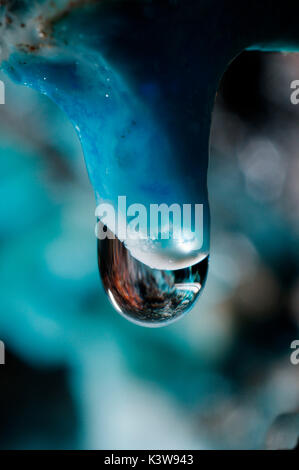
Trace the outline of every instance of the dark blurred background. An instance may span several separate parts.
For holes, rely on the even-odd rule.
[[[299,194],[299,107],[290,103],[290,82],[299,78],[299,54],[245,52],[233,62],[223,78],[216,100],[212,128],[209,188],[212,218],[212,235],[210,272],[206,289],[197,305],[187,317],[167,328],[150,330],[130,324],[114,311],[104,294],[97,271],[94,207],[93,193],[88,181],[81,149],[74,130],[65,115],[48,99],[29,89],[17,86],[1,76],[6,85],[6,105],[0,107],[0,200],[0,337],[6,344],[6,366],[0,366],[0,449],[135,449],[139,448],[196,449],[215,449],[290,448],[295,446],[299,433],[299,367],[290,363],[290,343],[299,337],[299,272],[298,268]]]

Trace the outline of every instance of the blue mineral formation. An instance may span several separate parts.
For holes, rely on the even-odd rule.
[[[62,2],[60,6],[41,1],[35,10],[10,12],[9,7],[5,8],[3,19],[2,67],[15,82],[35,89],[48,96],[64,110],[75,127],[81,142],[89,175],[95,194],[97,204],[108,202],[119,212],[118,196],[125,196],[127,205],[141,204],[150,215],[152,205],[202,205],[202,215],[198,229],[179,239],[159,237],[168,229],[157,219],[155,228],[156,238],[150,237],[150,220],[146,220],[145,232],[131,240],[121,238],[118,227],[106,220],[104,225],[117,237],[107,253],[106,242],[99,242],[100,269],[109,298],[125,315],[132,316],[142,323],[161,324],[176,318],[191,307],[202,288],[206,277],[209,248],[209,212],[206,180],[210,110],[205,108],[204,94],[214,95],[215,89],[202,87],[202,82],[198,82],[199,67],[193,63],[194,46],[186,44],[187,37],[175,28],[178,19],[176,14],[169,17],[169,9],[162,7],[151,12],[139,4],[124,7],[123,3],[103,2],[99,5],[84,5],[92,2]],[[119,242],[124,250],[120,261],[117,246]],[[101,269],[101,259],[108,261]],[[115,280],[120,276],[122,283]]]
[[[52,99],[67,115],[73,124],[81,142],[89,175],[95,194],[97,204],[109,203],[128,225],[128,214],[118,205],[119,197],[126,197],[126,206],[136,208],[129,215],[136,215],[137,208],[142,206],[149,215],[153,206],[171,208],[174,203],[182,208],[186,205],[203,207],[199,226],[177,238],[170,234],[181,222],[158,219],[146,219],[145,225],[135,220],[135,235],[133,239],[125,237],[113,218],[100,213],[98,228],[101,232],[107,231],[108,239],[97,241],[100,271],[109,298],[119,312],[139,323],[152,326],[165,324],[176,319],[191,308],[202,289],[207,275],[209,248],[209,208],[207,192],[207,176],[211,114],[219,80],[228,63],[243,49],[252,45],[253,38],[245,28],[243,34],[234,34],[238,12],[233,18],[223,14],[223,6],[213,11],[211,6],[204,9],[202,2],[140,1],[86,1],[37,2],[34,6],[29,2],[2,2],[2,67],[15,82],[34,88]]]

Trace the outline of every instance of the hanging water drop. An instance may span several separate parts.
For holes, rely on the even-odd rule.
[[[208,256],[196,264],[183,269],[171,270],[165,270],[153,269],[132,256],[124,244],[116,238],[111,239],[98,240],[98,260],[100,273],[104,287],[112,304],[117,311],[127,319],[142,326],[157,327],[166,325],[178,319],[193,307],[203,288],[206,280],[208,269]]]

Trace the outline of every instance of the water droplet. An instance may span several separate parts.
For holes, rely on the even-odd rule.
[[[165,271],[157,269],[153,269],[133,257],[123,243],[116,238],[112,239],[105,238],[104,240],[98,240],[98,258],[100,274],[107,294],[115,309],[127,319],[139,325],[151,327],[163,326],[176,320],[189,311],[193,306],[204,286],[208,269],[208,256],[195,265],[182,269]]]

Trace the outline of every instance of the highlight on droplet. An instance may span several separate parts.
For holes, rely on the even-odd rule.
[[[202,291],[207,277],[209,255],[203,248],[203,204],[196,204],[193,211],[191,205],[185,204],[181,208],[180,204],[165,205],[152,205],[149,210],[140,204],[134,204],[126,208],[125,197],[119,200],[121,209],[116,215],[113,205],[109,203],[101,203],[96,210],[97,221],[96,232],[98,240],[98,256],[99,270],[105,290],[115,310],[129,320],[143,326],[155,327],[169,324],[181,317],[191,309]]]

